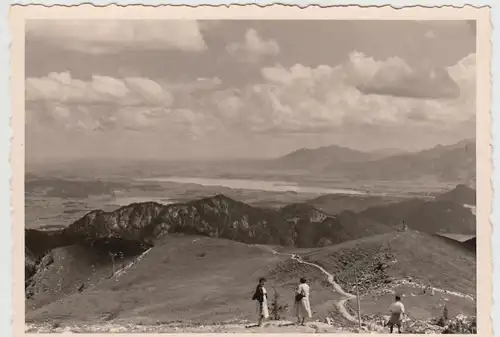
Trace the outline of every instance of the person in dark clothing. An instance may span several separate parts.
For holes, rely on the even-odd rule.
[[[264,278],[260,278],[254,294],[252,298],[252,300],[256,300],[257,302],[257,308],[259,317],[258,321],[258,325],[262,327],[262,321],[263,319],[267,319],[269,317],[269,313],[267,299],[267,292],[264,286],[266,279]]]

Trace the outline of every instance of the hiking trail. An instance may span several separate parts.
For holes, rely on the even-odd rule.
[[[318,269],[324,274],[327,278],[328,283],[333,287],[334,291],[338,293],[344,297],[336,303],[337,308],[344,318],[353,323],[358,324],[358,319],[349,313],[345,306],[346,302],[357,297],[356,296],[347,292],[334,280],[334,276],[322,267],[316,264],[309,262],[303,260],[298,254],[288,253],[281,253],[270,247],[255,245],[260,248],[268,251],[275,255],[290,256],[291,259],[301,264],[309,265]]]

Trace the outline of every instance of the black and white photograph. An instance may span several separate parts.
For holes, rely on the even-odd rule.
[[[24,20],[24,97],[24,141],[19,153],[24,157],[22,209],[24,225],[24,293],[24,333],[92,332],[97,333],[332,333],[473,334],[490,329],[479,324],[491,315],[478,298],[490,296],[490,288],[478,295],[480,275],[478,253],[489,259],[489,245],[476,245],[476,237],[487,242],[488,211],[492,200],[478,196],[490,187],[490,177],[481,175],[480,165],[489,167],[489,110],[478,111],[480,57],[488,62],[489,55],[479,55],[480,19],[394,18],[267,18],[263,8],[261,17],[241,18],[149,17],[35,17]]]

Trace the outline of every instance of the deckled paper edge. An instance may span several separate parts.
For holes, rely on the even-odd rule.
[[[477,8],[469,5],[461,7],[450,6],[432,7],[423,7],[415,6],[396,9],[388,5],[382,6],[323,6],[313,5],[306,8],[293,5],[243,5],[239,4],[228,6],[203,5],[195,6],[169,5],[155,6],[131,5],[123,6],[117,5],[97,6],[90,4],[75,6],[16,5],[10,8],[11,60],[11,79],[10,84],[12,109],[11,132],[13,136],[11,144],[12,246],[12,276],[13,331],[15,336],[24,335],[24,216],[24,25],[26,18],[82,18],[93,19],[110,17],[135,18],[157,18],[238,19],[324,19],[443,19],[464,19],[477,20],[477,50],[476,54],[477,70],[477,212],[478,228],[477,232],[478,246],[477,284],[478,290],[477,296],[478,322],[478,334],[491,335],[492,276],[491,229],[490,219],[492,196],[491,127],[491,78],[490,74],[491,60],[491,32],[490,11],[488,7]],[[150,336],[156,334],[129,334],[135,336]],[[114,334],[95,334],[101,337]],[[215,334],[195,334],[212,336]],[[256,334],[266,336],[270,334]]]

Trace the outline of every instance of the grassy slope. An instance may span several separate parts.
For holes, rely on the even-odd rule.
[[[227,320],[249,318],[255,318],[255,303],[250,300],[258,278],[266,273],[276,263],[286,258],[277,256],[248,245],[221,239],[200,238],[194,242],[195,238],[190,236],[166,236],[138,263],[117,279],[105,279],[93,288],[79,294],[74,294],[65,298],[62,302],[54,302],[42,308],[27,313],[27,319],[41,320],[46,319],[85,320],[120,318],[128,318],[144,322],[167,322],[181,319],[187,321]]]
[[[387,270],[388,275],[395,279],[402,279],[410,277],[414,282],[426,284],[443,289],[470,294],[476,294],[476,258],[474,253],[468,250],[458,243],[438,236],[415,232],[380,235],[347,242],[332,246],[321,248],[293,250],[307,261],[323,266],[329,272],[339,277],[345,290],[352,291],[348,284],[354,281],[353,265],[358,268],[358,275],[365,275],[372,272],[372,264],[380,252],[386,252],[390,242],[391,251],[397,262]],[[288,279],[293,280],[303,275],[308,276],[312,282],[313,295],[322,298],[315,306],[316,311],[324,313],[330,311],[332,307],[330,299],[338,298],[338,294],[332,294],[322,275],[312,267],[301,265],[294,261],[285,261],[269,274],[272,279],[281,280]],[[410,298],[407,307],[418,317],[429,317],[439,311],[444,300],[438,296],[425,298],[419,296]],[[392,300],[392,294],[374,298],[374,292],[369,291],[364,297],[362,305],[365,313],[386,313],[388,307],[386,302]],[[450,295],[448,297],[454,312],[458,311],[466,313],[473,312],[474,302],[467,300],[461,299]],[[285,250],[291,252],[290,248]]]
[[[353,269],[345,267],[355,265],[358,269],[360,274],[365,272],[365,270],[381,250],[387,251],[389,247],[397,262],[389,268],[388,274],[396,279],[411,277],[414,281],[445,289],[471,294],[475,294],[476,255],[465,249],[459,244],[438,236],[411,231],[403,233],[375,236],[328,247],[305,256],[311,261],[321,265],[331,272],[337,274],[342,278],[353,279]]]
[[[36,295],[26,301],[26,310],[32,310],[41,307],[49,303],[60,299],[66,296],[77,292],[82,284],[87,288],[97,284],[101,279],[110,277],[113,272],[113,264],[110,256],[103,256],[95,253],[95,251],[83,246],[75,245],[55,249],[41,261],[51,258],[52,262],[45,268],[40,269],[34,277],[28,289]],[[129,261],[117,259],[115,263],[117,270],[123,264]]]
[[[340,320],[334,302],[340,298],[325,281],[325,276],[316,268],[288,260],[286,256],[274,255],[260,248],[223,239],[199,238],[188,236],[165,236],[140,262],[116,279],[106,279],[82,293],[76,293],[36,310],[28,311],[27,320],[45,320],[86,321],[119,319],[148,324],[153,324],[177,321],[205,323],[232,320],[255,319],[255,303],[250,300],[257,278],[265,274],[269,279],[267,287],[272,298],[274,286],[281,293],[283,304],[292,304],[293,289],[299,277],[306,276],[310,281],[313,312],[316,318],[332,315]],[[442,288],[470,294],[475,294],[475,255],[458,244],[436,236],[412,232],[370,237],[323,248],[305,249],[281,248],[289,252],[296,252],[306,260],[320,265],[343,280],[353,279],[351,265],[356,264],[361,273],[370,272],[368,268],[377,254],[387,248],[389,243],[398,262],[390,267],[388,273],[397,280],[410,276],[416,281]],[[366,294],[363,304],[365,313],[375,313],[379,310],[386,310],[386,303],[391,297],[369,300],[370,294]],[[410,311],[422,307],[421,316],[432,313],[438,297],[423,301],[419,297],[408,304]],[[466,308],[468,304],[456,302],[455,307]],[[283,318],[293,319],[289,310]]]

